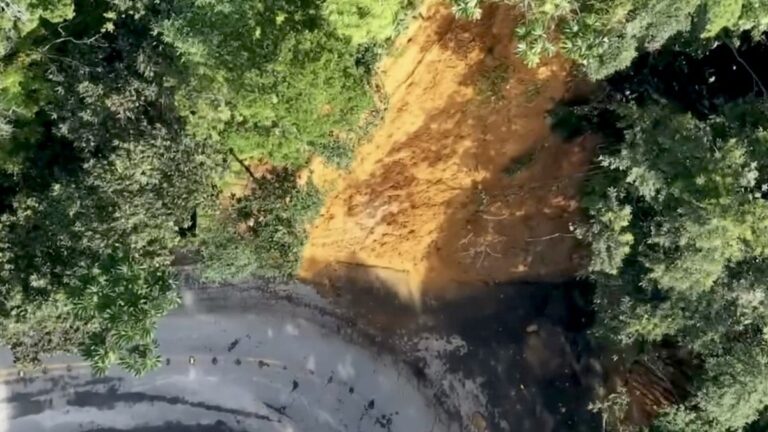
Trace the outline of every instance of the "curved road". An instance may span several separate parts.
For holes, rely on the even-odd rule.
[[[586,408],[603,377],[584,332],[590,325],[588,289],[580,283],[500,285],[453,301],[427,302],[420,312],[399,303],[386,293],[348,287],[327,302],[304,285],[255,282],[245,285],[183,289],[184,306],[160,321],[157,335],[164,360],[162,367],[138,379],[114,369],[104,378],[91,377],[88,367],[75,357],[49,358],[43,371],[22,378],[12,367],[9,352],[0,352],[0,432],[162,432],[338,432],[509,432],[599,431],[599,419]]]
[[[4,376],[0,393],[4,400],[0,414],[0,431],[38,432],[125,431],[146,432],[323,431],[447,431],[439,418],[439,411],[417,388],[415,379],[390,357],[370,352],[357,343],[351,343],[339,334],[341,322],[321,310],[319,301],[307,292],[299,306],[295,299],[267,293],[248,295],[209,291],[203,295],[195,292],[185,292],[185,306],[161,321],[157,335],[165,365],[141,378],[133,378],[114,368],[105,378],[92,377],[87,367],[74,357],[51,358],[46,369],[33,376],[21,377],[10,368],[10,353],[2,352]]]

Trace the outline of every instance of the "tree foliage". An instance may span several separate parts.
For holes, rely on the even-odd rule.
[[[177,50],[187,75],[178,87],[176,103],[192,137],[232,152],[244,161],[261,161],[279,167],[280,173],[222,212],[208,211],[201,220],[201,230],[197,243],[203,255],[202,270],[204,278],[211,281],[236,280],[255,275],[287,276],[295,269],[305,237],[305,225],[319,204],[319,195],[315,187],[299,188],[290,177],[313,156],[320,156],[330,163],[342,167],[350,161],[358,130],[364,130],[363,114],[375,108],[369,82],[381,43],[390,38],[404,2],[400,0],[369,2],[290,0],[267,5],[249,0],[231,0],[223,2],[179,0],[155,27],[158,35]],[[242,229],[255,212],[259,214],[258,229]],[[245,175],[240,165],[233,162],[228,177]]]
[[[280,168],[263,177],[256,179],[244,196],[236,197],[225,212],[218,217],[226,220],[210,220],[201,228],[200,241],[203,246],[203,280],[214,282],[238,280],[255,274],[271,277],[287,277],[293,274],[298,265],[309,225],[322,204],[320,193],[311,182],[297,187],[297,174],[293,169]]]
[[[124,13],[127,4],[76,2],[72,19],[56,25],[41,20],[34,40],[3,59],[2,104],[10,130],[1,140],[4,158],[3,177],[10,192],[0,215],[0,321],[0,335],[12,348],[19,364],[35,364],[42,355],[76,349],[101,373],[114,362],[138,374],[158,364],[153,333],[156,320],[177,303],[170,261],[177,240],[176,227],[210,194],[218,160],[212,147],[186,137],[174,103],[174,54],[153,34],[150,5],[136,3],[135,13]]]
[[[178,2],[169,17],[158,26],[162,38],[178,49],[191,75],[179,91],[179,106],[195,138],[214,141],[234,150],[243,158],[264,158],[278,164],[300,165],[337,131],[354,126],[363,111],[373,104],[367,88],[367,75],[355,64],[356,48],[325,19],[319,3],[306,0],[283,1],[262,5],[249,0],[234,0],[219,2],[186,0]]]
[[[589,76],[596,79],[604,78],[614,72],[626,68],[641,50],[656,50],[677,34],[695,38],[713,38],[727,30],[736,33],[748,31],[758,34],[768,28],[768,2],[764,0],[489,0],[514,4],[523,10],[525,18],[523,22],[516,30],[518,41],[517,51],[529,65],[535,65],[543,58],[561,52],[583,65]],[[453,0],[455,13],[466,18],[475,19],[480,16],[481,0]]]
[[[140,374],[158,363],[153,331],[157,319],[176,304],[175,277],[169,264],[180,243],[179,229],[197,209],[214,207],[229,151],[245,159],[265,158],[281,168],[232,205],[224,216],[206,219],[197,243],[212,274],[222,278],[252,273],[287,275],[296,266],[308,219],[319,206],[321,196],[313,186],[299,187],[295,180],[296,169],[317,153],[341,162],[350,159],[345,130],[359,126],[361,114],[374,104],[368,86],[373,47],[388,38],[403,3],[399,0],[378,3],[302,0],[263,2],[252,0],[0,0],[0,288],[0,338],[11,346],[19,364],[35,364],[42,356],[56,352],[79,352],[101,373],[114,363]]]
[[[409,0],[383,0],[379,1],[361,0],[327,0],[323,6],[323,11],[332,26],[338,29],[341,34],[350,38],[353,44],[380,43],[384,42],[395,34],[400,16]]]
[[[51,23],[59,23],[71,17],[73,12],[73,2],[68,0],[3,0],[0,4],[0,57],[9,52],[18,40],[37,27],[40,20],[44,20]]]
[[[764,282],[768,271],[768,125],[768,104],[753,100],[730,104],[718,115],[702,120],[665,106],[645,106],[621,105],[616,108],[622,120],[623,140],[599,158],[600,171],[591,179],[584,203],[591,222],[578,233],[592,245],[591,272],[597,282],[597,304],[602,333],[615,344],[651,350],[655,344],[668,340],[693,350],[704,371],[694,379],[694,397],[666,413],[657,424],[662,431],[697,430],[721,431],[738,430],[753,421],[768,404],[764,373],[768,365],[768,316],[765,302],[768,289]]]

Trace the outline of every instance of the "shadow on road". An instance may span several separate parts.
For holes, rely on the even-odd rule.
[[[463,431],[484,423],[487,431],[502,430],[541,432],[554,431],[593,431],[599,429],[599,417],[587,408],[603,378],[597,355],[586,332],[592,324],[591,299],[592,289],[589,283],[575,280],[558,283],[515,283],[475,288],[473,293],[451,300],[426,300],[420,311],[399,298],[385,286],[369,286],[374,277],[358,274],[360,280],[369,285],[358,285],[354,279],[347,280],[341,288],[329,286],[317,288],[323,295],[332,299],[335,308],[348,314],[351,325],[365,332],[374,346],[397,354],[429,390],[435,399],[456,416],[454,420],[461,423]]]

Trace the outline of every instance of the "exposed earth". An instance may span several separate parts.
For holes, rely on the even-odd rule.
[[[478,287],[501,281],[560,281],[576,274],[583,257],[569,227],[578,219],[577,192],[590,162],[593,140],[588,137],[565,143],[550,131],[547,113],[569,90],[569,64],[562,58],[552,59],[531,70],[514,55],[514,27],[517,19],[511,8],[500,4],[488,8],[479,22],[457,21],[446,2],[426,1],[412,27],[399,39],[380,67],[380,80],[388,102],[384,120],[360,149],[348,173],[315,170],[315,183],[335,186],[311,230],[300,271],[301,278],[328,286],[378,286],[393,290],[403,300],[419,306],[427,299],[452,297],[473,292]]]

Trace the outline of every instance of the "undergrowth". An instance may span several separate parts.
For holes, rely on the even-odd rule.
[[[233,129],[221,132],[228,146],[244,162],[260,160],[278,168],[269,176],[252,180],[245,195],[230,203],[226,209],[215,208],[200,217],[197,242],[202,258],[201,277],[208,282],[236,281],[255,276],[290,277],[296,269],[307,234],[307,227],[322,205],[322,195],[310,181],[304,187],[297,184],[297,174],[315,155],[338,169],[347,169],[352,161],[355,149],[381,119],[385,106],[375,78],[376,66],[396,36],[405,28],[416,5],[416,0],[330,0],[322,7],[327,24],[323,32],[307,33],[304,40],[296,40],[272,68],[273,77],[258,78],[257,86],[269,85],[271,98],[237,97],[243,102],[236,108],[243,119],[253,118],[250,122],[239,122]],[[248,175],[238,161],[232,162],[218,184],[224,191]]]
[[[288,277],[296,270],[303,245],[307,236],[307,228],[322,204],[322,198],[318,189],[310,182],[301,186],[297,184],[297,171],[287,168],[283,168],[255,180],[246,194],[237,198],[224,210],[217,215],[203,218],[199,228],[199,242],[202,252],[202,279],[209,282],[219,282],[245,279],[251,276]]]
[[[501,100],[505,97],[504,92],[504,87],[509,80],[510,71],[508,65],[504,63],[500,63],[482,72],[479,77],[477,85],[477,90],[478,94],[484,101],[497,102]]]

